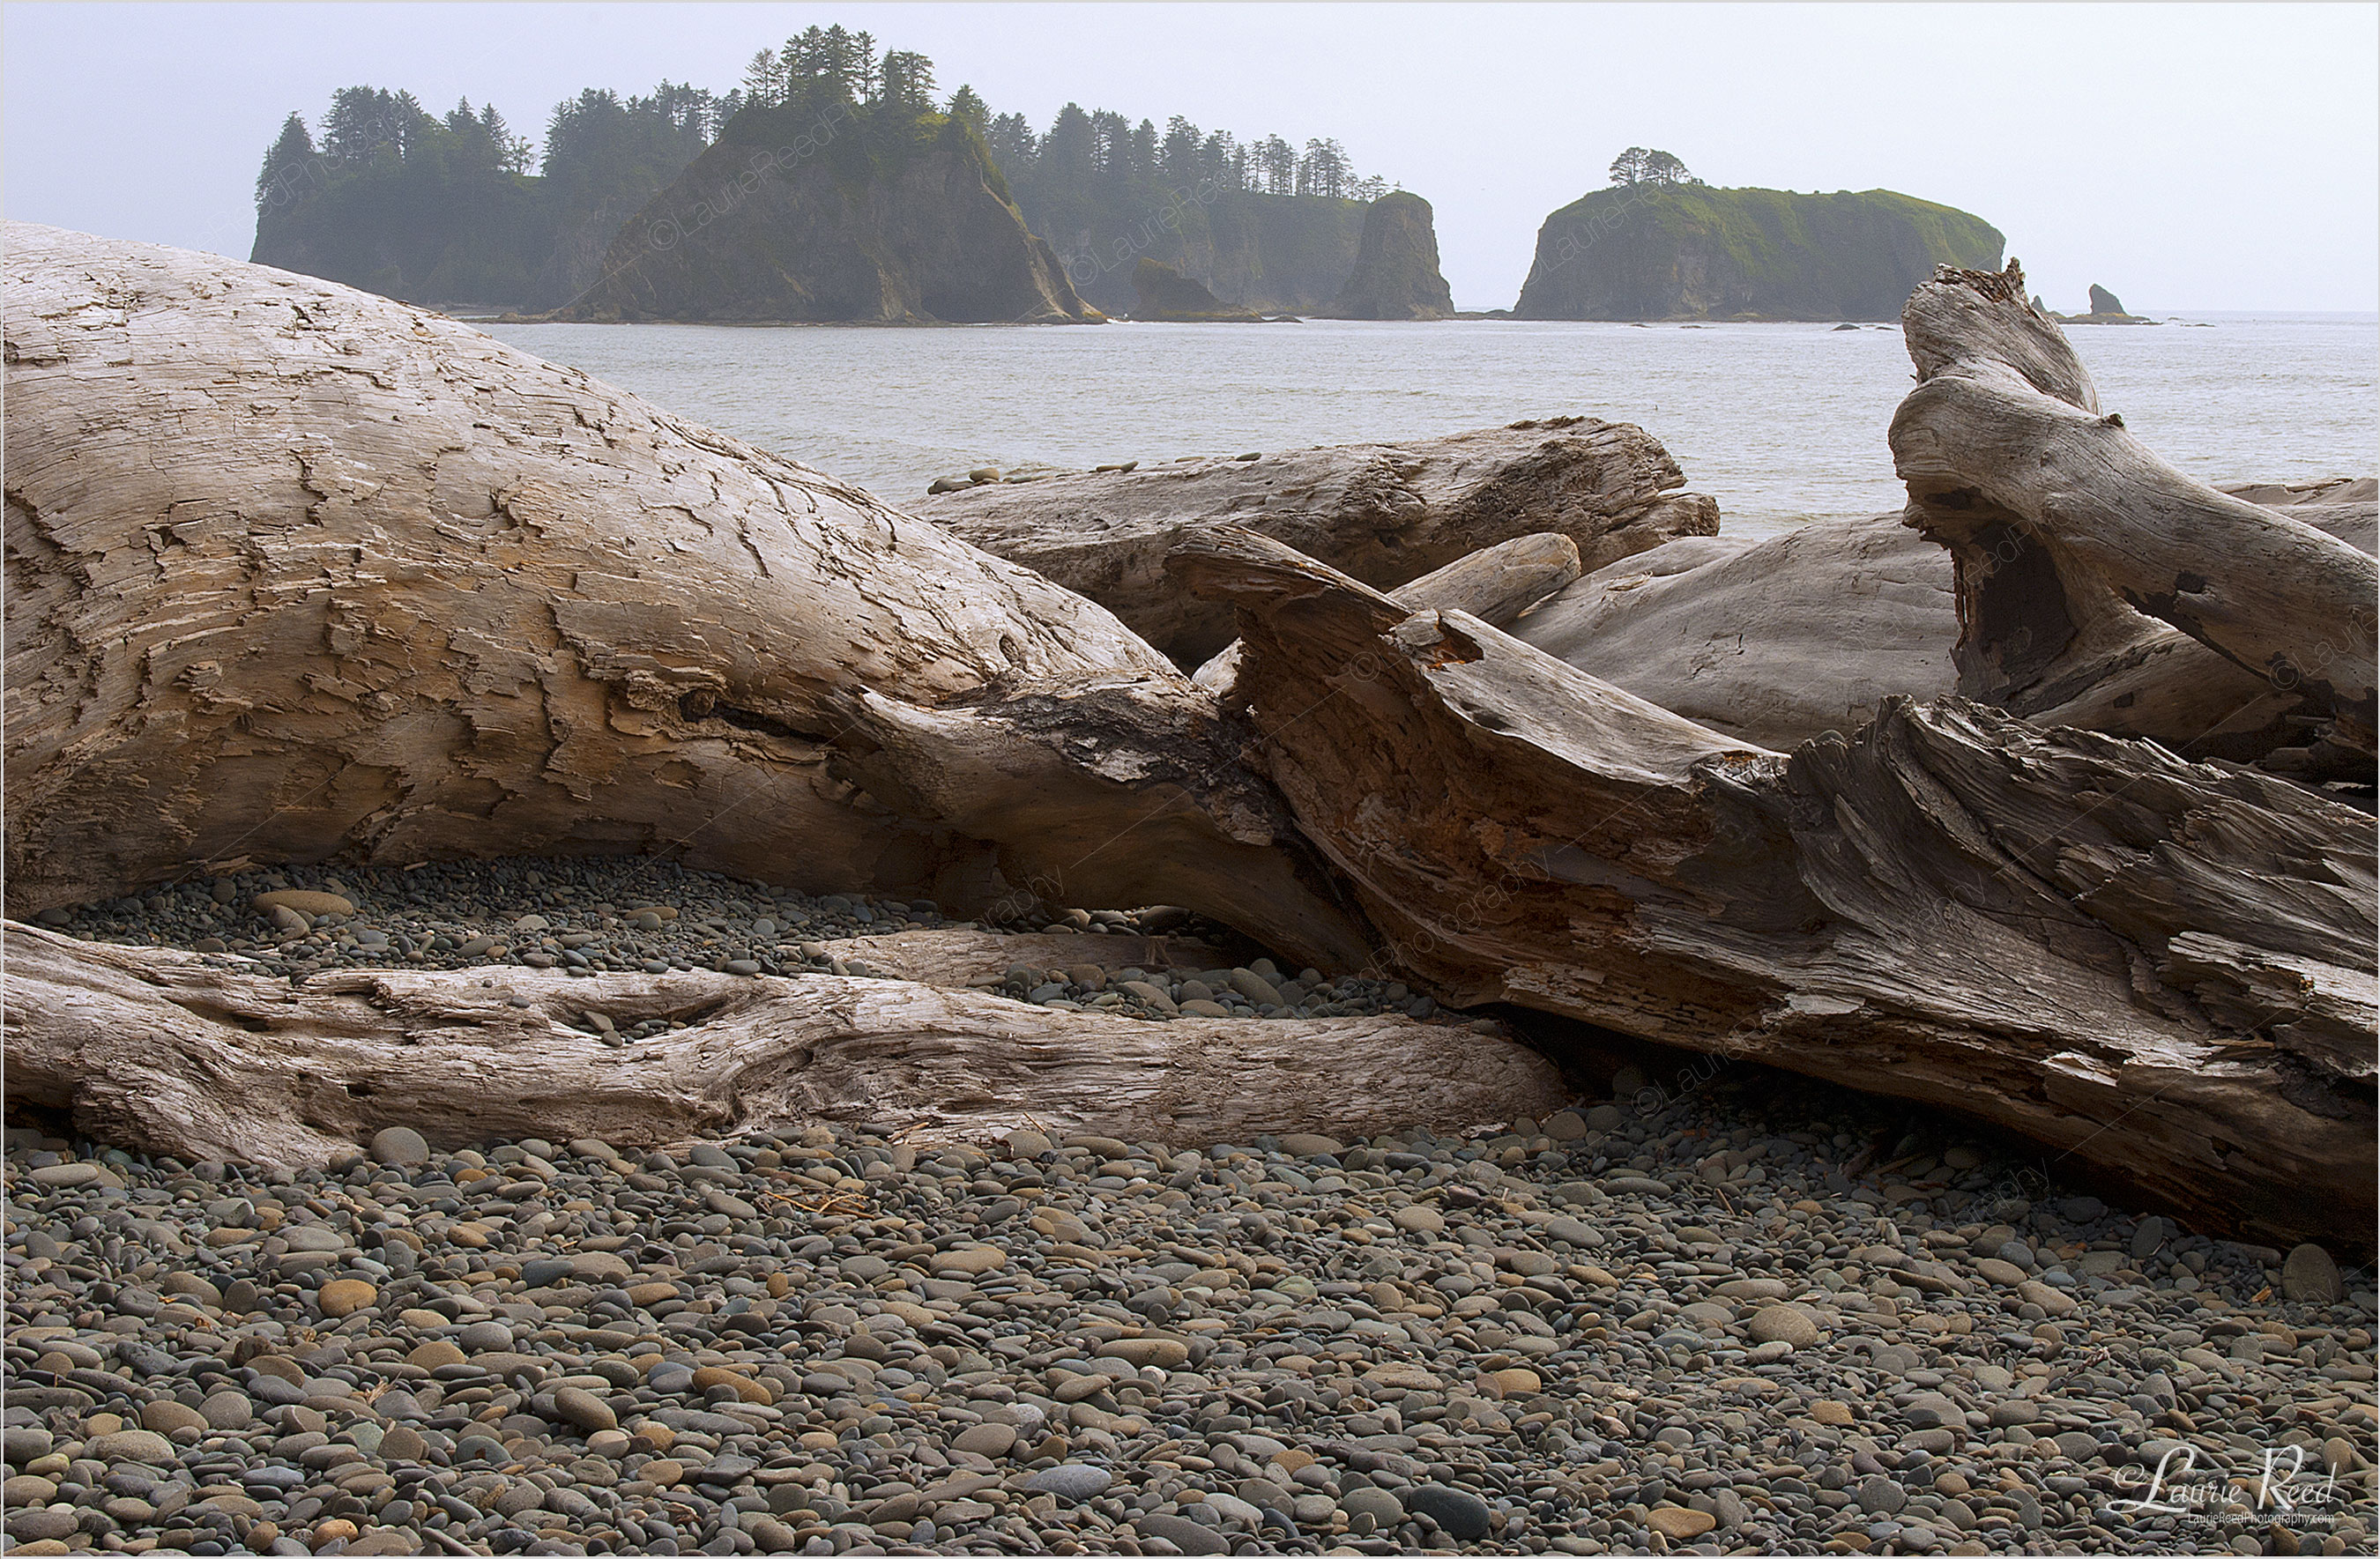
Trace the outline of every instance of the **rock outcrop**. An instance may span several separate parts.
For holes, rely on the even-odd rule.
[[[1023,564],[1110,609],[1133,630],[1185,666],[1199,666],[1237,635],[1229,604],[1193,598],[1164,572],[1163,558],[1181,540],[1226,523],[1252,528],[1381,589],[1391,589],[1478,550],[1532,532],[1560,532],[1577,544],[1583,569],[1594,569],[1680,536],[1715,533],[1718,508],[1708,496],[1680,491],[1686,478],[1659,442],[1637,428],[1572,416],[1429,440],[1310,449],[1260,456],[1195,459],[1018,484],[988,484],[925,498],[910,509],[991,553]]]
[[[2004,241],[1999,231],[1968,213],[1889,190],[1805,195],[1788,191],[1638,185],[1600,189],[1550,215],[1540,230],[1535,261],[1513,313],[1522,319],[1629,320],[1735,318],[1808,320],[1890,320],[1937,263],[1996,271]]]
[[[1206,287],[1173,268],[1145,256],[1138,260],[1132,278],[1137,299],[1132,316],[1136,320],[1172,322],[1257,322],[1263,317],[1253,309],[1221,302]]]
[[[605,257],[602,278],[553,318],[594,321],[1088,323],[1104,318],[1076,296],[1052,249],[1028,230],[975,129],[963,121],[925,118],[897,130],[846,122],[838,135],[791,110],[760,108],[737,115],[713,144],[621,230]]]
[[[2117,296],[2096,283],[2089,287],[2089,311],[2084,314],[2067,316],[2052,316],[2066,323],[2104,324],[2143,324],[2155,322],[2150,319],[2130,313]],[[2040,308],[2037,296],[2033,306]]]
[[[1407,192],[1397,192],[1377,199],[1367,211],[1355,264],[1342,291],[1330,307],[1316,312],[1329,318],[1372,320],[1417,320],[1451,319],[1454,313],[1449,286],[1440,272],[1432,207],[1426,199]]]

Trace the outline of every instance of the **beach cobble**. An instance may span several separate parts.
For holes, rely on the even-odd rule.
[[[83,939],[186,949],[294,982],[333,969],[457,969],[502,963],[582,974],[709,970],[736,975],[816,973],[868,976],[867,961],[839,956],[830,944],[849,938],[950,928],[1054,931],[1079,936],[1081,953],[1062,966],[1009,968],[998,989],[1015,999],[1064,1009],[1098,1009],[1157,1021],[1184,1015],[1278,1018],[1366,1015],[1396,1010],[1427,1019],[1439,1010],[1431,997],[1391,981],[1278,970],[1269,960],[1195,971],[1143,969],[1112,937],[1214,931],[1181,908],[1034,910],[995,927],[944,917],[933,902],[821,895],[686,868],[650,857],[534,858],[315,872],[256,871],[186,881],[115,900],[42,911],[34,924]]]
[[[1357,1143],[1293,1136],[1189,1149],[1022,1130],[983,1148],[816,1126],[649,1154],[581,1139],[443,1150],[400,1126],[326,1172],[153,1160],[18,1126],[8,1133],[7,1530],[18,1553],[827,1553],[2371,1552],[2374,1527],[2371,1277],[2309,1246],[2292,1253],[2213,1240],[2074,1192],[1948,1121],[1743,1067],[1664,1087],[1622,1076],[1616,1099],[1481,1130],[1415,1129]]]

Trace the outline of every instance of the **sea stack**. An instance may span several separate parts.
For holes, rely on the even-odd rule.
[[[1547,218],[1514,316],[1533,320],[1894,320],[1911,292],[1942,264],[1997,272],[2004,236],[1988,224],[1966,212],[1888,190],[1826,194],[1644,182],[1597,190]]]
[[[1453,317],[1451,291],[1440,272],[1432,206],[1421,197],[1400,190],[1373,201],[1366,214],[1355,264],[1341,294],[1329,308],[1317,311],[1325,317],[1352,320],[1446,320]]]
[[[2129,312],[2115,294],[2094,283],[2089,289],[2090,313],[2094,315],[2123,315]]]
[[[792,109],[748,109],[726,125],[718,140],[646,205],[610,245],[601,280],[552,319],[596,321],[1096,323],[1105,317],[1079,299],[1050,246],[1028,231],[976,130],[955,118],[911,140],[879,146],[849,132],[830,139]]]
[[[1253,309],[1222,302],[1201,283],[1156,260],[1143,256],[1134,272],[1133,281],[1137,301],[1132,317],[1136,320],[1172,322],[1257,322],[1263,317]]]

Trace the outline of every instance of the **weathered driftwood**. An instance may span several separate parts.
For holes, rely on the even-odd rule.
[[[1920,381],[1898,408],[1889,434],[1898,471],[1911,492],[1910,521],[1953,552],[1961,623],[1961,687],[2005,707],[2058,721],[2102,705],[2111,681],[2131,677],[2119,699],[2164,698],[2203,729],[2271,730],[2289,713],[2318,718],[2324,745],[2356,756],[2368,783],[2374,735],[2374,603],[2380,574],[2371,555],[2289,514],[2229,496],[2173,471],[2125,430],[2120,415],[2102,415],[2094,386],[2055,322],[2025,304],[2015,262],[2002,274],[1944,268],[1909,299],[1902,323]],[[2238,678],[2208,696],[2204,657],[2175,654],[2152,666],[2161,638],[2143,616],[2168,624],[2254,680],[2242,698]]]
[[[1828,730],[1853,731],[1895,694],[1923,702],[1956,690],[1979,697],[1985,689],[1961,686],[1952,651],[1960,637],[1950,554],[1904,525],[1900,513],[1862,519],[1825,520],[1768,539],[1685,537],[1588,574],[1506,627],[1523,641],[1725,735],[1785,748]],[[2040,722],[2153,739],[2185,755],[2264,759],[2305,741],[2304,730],[2289,722],[2301,700],[2222,659],[2192,639],[2107,598],[2107,610],[2119,615],[2129,659],[2099,668],[2064,699],[2045,703],[2002,688],[2010,708]],[[2373,540],[2372,503],[2350,496],[2370,479],[2287,489],[2263,484],[2242,491],[2370,552]]]
[[[1465,556],[1389,592],[1391,598],[1409,609],[1463,610],[1496,626],[1505,626],[1580,577],[1581,561],[1575,542],[1560,533],[1546,532],[1517,538]],[[1198,670],[1193,681],[1220,695],[1227,707],[1237,707],[1230,694],[1240,656],[1236,640]]]
[[[1826,731],[1852,731],[1869,721],[1886,698],[1901,695],[1924,700],[1951,692],[1957,676],[1949,655],[1956,633],[1949,561],[1942,549],[1904,526],[1897,513],[1868,519],[1817,522],[1773,538],[1723,551],[1698,538],[1682,541],[1609,566],[1570,586],[1509,627],[1514,637],[1727,737],[1786,748]]]
[[[2373,1224],[2374,825],[2372,817],[2275,778],[2189,764],[2153,745],[2038,727],[1953,698],[1922,707],[1895,698],[1856,736],[1818,739],[1787,756],[1722,738],[1459,612],[1415,611],[1249,532],[1216,531],[1183,547],[1174,566],[1188,585],[1237,606],[1245,644],[1241,680],[1270,771],[1306,833],[1352,881],[1401,966],[1421,972],[1455,1002],[1512,1001],[1674,1045],[1754,1059],[1969,1114],[2054,1146],[2063,1166],[2127,1182],[2198,1221],[2286,1239]]]
[[[1576,543],[1584,569],[1594,569],[1675,537],[1716,531],[1717,505],[1706,496],[1678,491],[1685,479],[1663,446],[1638,428],[1580,417],[1557,417],[1429,440],[1267,453],[1257,459],[1199,459],[1014,484],[989,484],[918,500],[910,508],[986,550],[1030,567],[1111,610],[1126,625],[1187,667],[1217,655],[1233,635],[1230,611],[1184,596],[1164,575],[1163,558],[1176,541],[1223,522],[1253,528],[1382,589],[1393,588],[1476,550],[1531,532],[1560,531]]]
[[[1029,1123],[1188,1145],[1296,1130],[1354,1137],[1425,1121],[1480,1121],[1548,1114],[1566,1097],[1554,1067],[1522,1045],[1471,1027],[1394,1018],[1148,1021],[1046,1009],[985,994],[876,978],[602,975],[580,980],[514,967],[322,974],[298,987],[261,975],[206,967],[195,954],[79,942],[12,922],[6,926],[6,1056],[10,1100],[64,1109],[93,1138],[154,1153],[273,1165],[322,1163],[391,1125],[410,1126],[442,1146],[533,1136],[593,1136],[625,1148],[822,1119],[978,1139]],[[612,1049],[583,1024],[600,1011],[623,1028],[653,1016],[687,1021],[687,1029]]]
[[[330,284],[203,255],[10,224],[6,261],[6,870],[11,912],[119,894],[227,859],[388,863],[526,852],[673,852],[693,864],[806,888],[925,892],[967,913],[996,901],[1177,902],[1214,912],[1293,956],[1334,968],[1362,960],[1364,937],[1330,900],[1269,791],[1245,775],[1211,700],[1101,609],[810,469],[709,430],[446,319]]]
[[[985,932],[961,928],[938,928],[836,939],[819,944],[829,958],[844,961],[859,961],[869,973],[885,978],[960,988],[998,984],[1010,967],[1020,964],[1044,971],[1090,963],[1111,973],[1125,968],[1207,970],[1227,966],[1222,949],[1190,938],[1157,936]]]

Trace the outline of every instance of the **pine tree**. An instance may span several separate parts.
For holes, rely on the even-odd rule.
[[[304,178],[316,161],[314,142],[302,115],[294,111],[289,114],[273,145],[268,150],[256,184],[256,200],[261,210],[270,205],[285,205],[298,197]]]
[[[970,86],[964,84],[951,97],[948,111],[950,116],[975,126],[979,131],[986,130],[990,122],[988,106]]]

